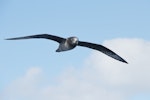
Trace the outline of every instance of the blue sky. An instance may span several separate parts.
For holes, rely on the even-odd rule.
[[[54,53],[58,46],[58,44],[52,41],[44,40],[34,40],[12,41],[8,41],[4,40],[5,38],[23,36],[37,34],[47,33],[64,37],[75,36],[79,37],[79,40],[81,40],[103,44],[102,43],[109,45],[107,41],[120,38],[135,39],[141,39],[149,43],[150,31],[149,29],[150,25],[150,12],[150,1],[146,0],[128,0],[124,1],[116,0],[73,0],[75,1],[67,0],[0,0],[0,14],[1,12],[0,21],[0,46],[1,50],[0,55],[1,55],[0,72],[0,92],[1,94],[16,80],[20,78],[33,67],[38,67],[45,73],[43,74],[44,80],[41,86],[45,86],[45,84],[58,84],[57,81],[53,81],[56,77],[60,77],[65,71],[73,67],[73,69],[77,70],[76,73],[81,71],[86,64],[87,59],[93,54],[92,50],[79,47],[71,51],[66,52],[62,53]],[[127,97],[126,99],[131,100],[142,100],[143,96],[147,100],[150,98],[149,96],[150,88],[147,92],[143,91]],[[123,53],[123,55],[129,60],[128,55]],[[131,47],[129,42],[128,48]],[[112,48],[116,49],[114,45]],[[120,44],[122,48],[123,44]],[[119,47],[116,48],[119,49]]]

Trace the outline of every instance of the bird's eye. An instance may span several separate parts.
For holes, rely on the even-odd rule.
[[[72,39],[71,37],[71,41],[74,41],[73,37]]]

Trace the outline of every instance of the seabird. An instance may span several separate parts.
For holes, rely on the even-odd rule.
[[[62,37],[46,34],[40,34],[38,35],[33,35],[21,37],[11,38],[5,39],[8,40],[18,40],[23,39],[38,38],[42,38],[51,40],[55,41],[59,43],[59,46],[57,50],[55,51],[58,52],[67,51],[73,49],[77,46],[81,46],[86,47],[100,51],[105,54],[119,61],[126,63],[129,63],[126,61],[121,57],[117,54],[111,50],[99,44],[91,43],[90,42],[78,41],[80,40],[76,37],[62,38]]]

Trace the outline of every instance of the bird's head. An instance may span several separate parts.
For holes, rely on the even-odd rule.
[[[71,37],[69,38],[68,39],[68,40],[70,44],[77,45],[79,40],[77,37]]]

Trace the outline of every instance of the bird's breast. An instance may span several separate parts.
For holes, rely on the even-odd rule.
[[[71,43],[67,40],[66,40],[61,43],[60,44],[58,49],[56,50],[60,52],[63,51],[67,51],[72,49],[76,47],[76,45]]]

